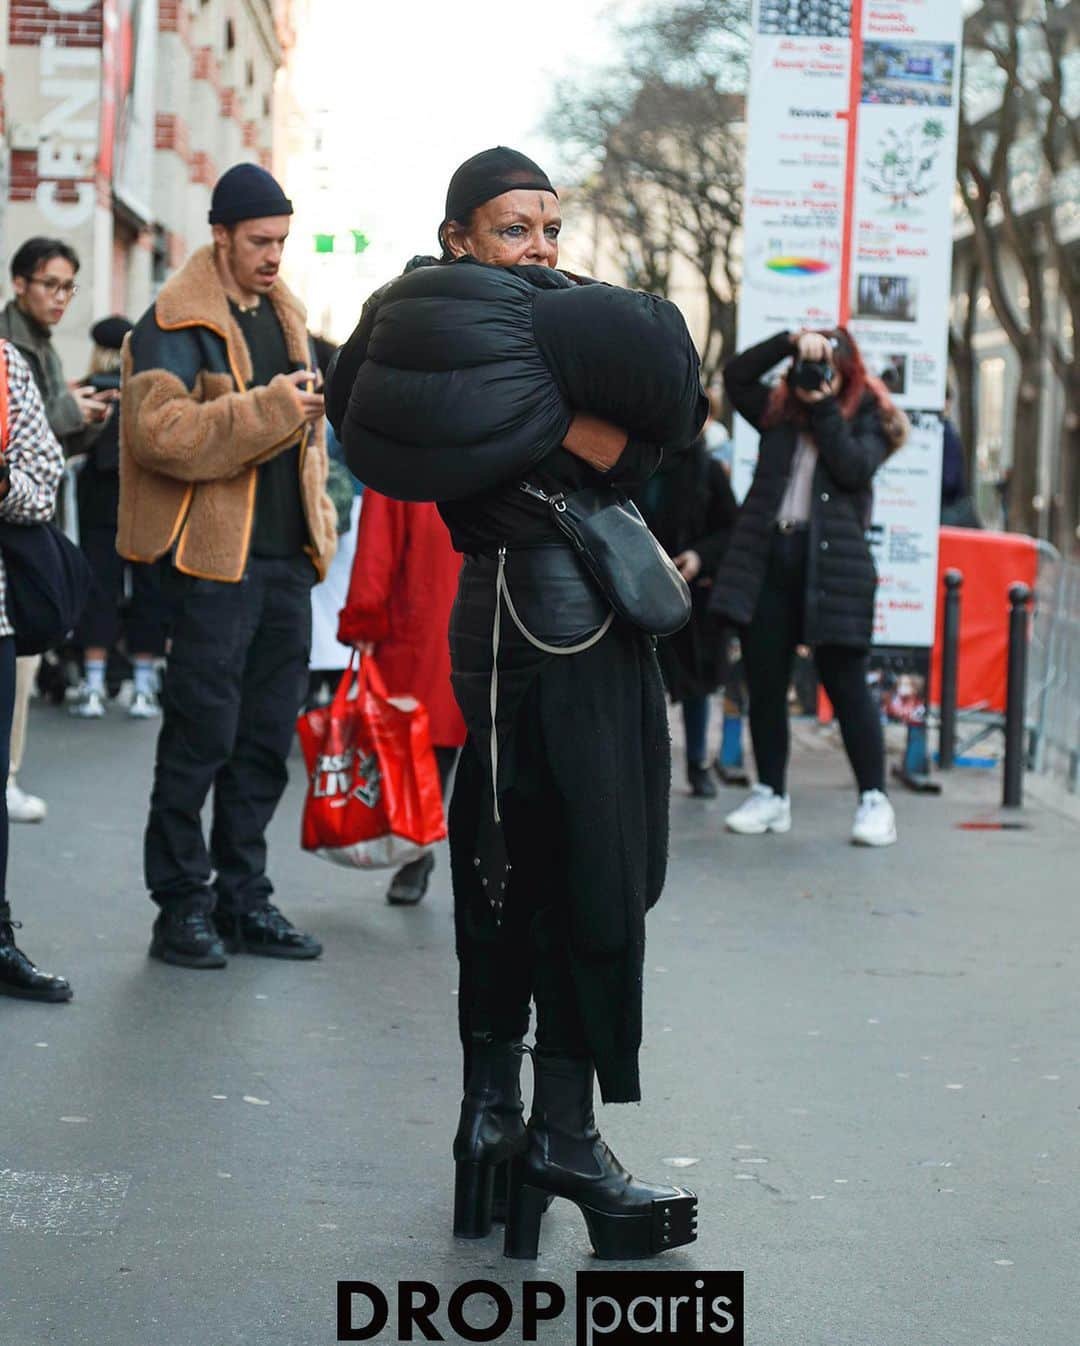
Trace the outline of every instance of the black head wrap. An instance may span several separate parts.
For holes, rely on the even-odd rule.
[[[439,233],[450,220],[465,220],[473,209],[509,191],[527,189],[548,192],[559,197],[545,172],[533,161],[523,154],[510,148],[499,146],[479,153],[466,161],[452,175],[447,194],[444,220]]]

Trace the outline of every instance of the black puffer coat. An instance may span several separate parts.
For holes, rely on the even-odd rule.
[[[868,393],[850,421],[844,418],[835,397],[807,406],[807,429],[818,449],[809,526],[805,634],[808,643],[865,648],[871,643],[877,578],[867,538],[873,504],[872,480],[878,468],[907,438],[908,422],[898,410],[887,423],[875,398]],[[783,359],[793,356],[791,335],[784,332],[732,358],[724,372],[725,388],[734,408],[761,433],[760,453],[752,485],[741,509],[735,533],[715,583],[711,608],[737,625],[751,624],[766,571],[772,532],[791,471],[799,430],[793,423],[762,426],[772,389],[761,378]]]
[[[584,284],[548,267],[493,267],[466,257],[452,263],[417,266],[369,299],[359,326],[339,355],[328,388],[328,415],[343,442],[350,469],[362,480],[394,498],[455,501],[519,479],[561,446],[575,411],[587,411],[626,429],[632,439],[656,445],[690,443],[705,417],[706,405],[699,381],[697,358],[679,309],[656,296],[593,283]]]

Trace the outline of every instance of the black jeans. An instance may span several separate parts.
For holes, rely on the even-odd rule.
[[[145,877],[153,899],[161,905],[214,907],[243,913],[267,904],[273,889],[266,874],[266,830],[287,783],[286,761],[305,687],[311,628],[310,590],[317,576],[309,560],[304,556],[284,560],[252,558],[242,582],[233,585],[172,574],[166,587],[170,598],[174,597],[172,645],[162,691],[163,722],[158,742],[155,776],[145,843]],[[213,818],[209,848],[204,839],[200,811],[213,787]]]
[[[748,688],[750,728],[759,780],[779,794],[785,794],[789,746],[787,698],[796,647],[804,641],[808,533],[801,531],[784,534],[774,531],[765,580],[752,623],[740,635]],[[814,647],[813,655],[818,674],[833,705],[860,792],[885,787],[884,738],[879,714],[867,685],[868,653],[865,649],[823,644]]]
[[[158,566],[125,561],[116,550],[116,528],[84,528],[80,534],[80,544],[93,572],[93,583],[78,629],[79,641],[84,647],[101,647],[111,651],[123,629],[126,633],[128,653],[161,655],[165,652],[168,618],[168,611],[161,594],[161,574]],[[123,607],[125,574],[131,575],[131,596],[124,612]]]
[[[0,782],[6,785],[10,761],[10,744],[16,686],[16,663],[15,640],[13,636],[0,637],[0,774]],[[6,908],[6,885],[9,843],[9,822],[5,789],[0,788],[0,920],[4,919]]]

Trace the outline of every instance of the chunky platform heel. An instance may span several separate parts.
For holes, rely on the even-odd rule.
[[[504,1255],[510,1259],[537,1260],[542,1218],[552,1199],[548,1193],[527,1184],[524,1179],[524,1167],[521,1160],[515,1160],[510,1166],[508,1181]]]
[[[469,1043],[469,1069],[453,1151],[455,1162],[455,1180],[453,1232],[456,1237],[476,1239],[488,1236],[494,1219],[505,1216],[507,1164],[511,1157],[522,1150],[526,1142],[520,1087],[520,1065],[524,1048],[521,1040],[499,1041],[490,1034],[475,1033]]]
[[[479,1161],[456,1161],[455,1168],[454,1235],[463,1238],[484,1238],[490,1231],[493,1220],[493,1196],[496,1169],[494,1165]]]
[[[596,1257],[602,1260],[634,1260],[652,1257],[669,1249],[694,1242],[697,1236],[697,1197],[685,1189],[674,1189],[671,1197],[654,1199],[649,1210],[636,1215],[612,1214],[581,1206]]]
[[[525,1152],[513,1160],[510,1170],[504,1252],[508,1258],[534,1259],[538,1256],[541,1219],[553,1196],[571,1200],[583,1214],[596,1257],[605,1260],[631,1260],[648,1258],[697,1240],[697,1197],[687,1189],[651,1184],[637,1180],[623,1167],[599,1135],[592,1110],[593,1068],[589,1060],[537,1053],[533,1056],[536,1084]]]

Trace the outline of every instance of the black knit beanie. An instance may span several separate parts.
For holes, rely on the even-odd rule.
[[[97,322],[91,329],[90,335],[93,342],[99,347],[109,350],[120,350],[125,336],[132,328],[131,322],[125,317],[121,315],[112,315]]]
[[[228,225],[246,220],[293,214],[293,206],[274,177],[260,166],[250,163],[241,163],[227,170],[214,187],[209,215],[209,223]]]
[[[475,155],[460,166],[452,176],[447,193],[444,220],[439,232],[450,220],[465,220],[473,209],[509,191],[530,189],[558,195],[547,175],[537,164],[522,153],[506,147],[498,146]]]

